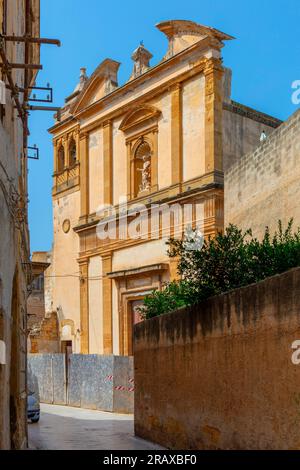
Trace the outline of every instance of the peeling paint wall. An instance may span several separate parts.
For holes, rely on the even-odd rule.
[[[299,405],[300,383],[300,366],[292,363],[292,343],[300,337],[300,267],[268,279],[259,283],[212,298],[190,309],[184,309],[146,321],[135,326],[135,431],[138,436],[151,440],[171,449],[300,449],[300,410]]]

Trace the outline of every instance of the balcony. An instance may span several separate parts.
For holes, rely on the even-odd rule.
[[[54,179],[53,193],[54,195],[61,192],[68,190],[75,187],[79,185],[80,177],[80,166],[78,162],[71,167],[63,169],[63,171],[54,173],[53,177]]]

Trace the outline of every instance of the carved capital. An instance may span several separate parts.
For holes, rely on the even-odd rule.
[[[207,75],[215,73],[223,73],[222,59],[212,57],[210,58],[205,60],[204,67],[204,71],[203,69],[204,75]]]
[[[175,83],[171,85],[170,84],[169,91],[172,92],[180,92],[182,88],[182,83],[178,82]]]
[[[89,134],[87,133],[89,132],[85,132],[83,131],[81,132],[80,132],[79,136],[80,140],[88,139]]]
[[[112,125],[112,120],[108,119],[109,120],[104,121],[102,125],[104,127],[102,128],[107,127]]]

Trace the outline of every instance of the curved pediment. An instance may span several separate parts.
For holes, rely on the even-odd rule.
[[[86,83],[75,104],[72,111],[75,113],[85,108],[104,97],[112,91],[117,87],[117,74],[120,64],[119,62],[114,61],[110,59],[105,59],[97,68],[91,76]]]
[[[146,122],[153,120],[157,120],[161,113],[162,112],[153,106],[149,105],[142,105],[132,109],[127,113],[125,117],[122,121],[119,129],[125,132],[137,126],[146,124]]]

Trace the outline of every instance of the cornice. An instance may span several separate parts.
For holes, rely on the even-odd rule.
[[[159,196],[160,192],[155,193],[156,195],[156,199],[153,194],[149,194],[148,202],[144,199],[136,199],[129,201],[127,205],[129,214],[128,217],[130,217],[130,210],[133,205],[136,209],[139,203],[149,209],[152,204],[170,204],[183,202],[188,200],[191,198],[201,196],[205,198],[209,196],[212,192],[219,191],[223,191],[224,187],[223,178],[223,172],[212,172],[211,174],[214,180],[199,187],[188,189],[175,195],[169,196],[163,191],[161,191],[162,197],[157,199],[157,196]],[[92,229],[96,227],[100,219],[95,214],[95,218],[88,222],[80,223],[72,229],[77,233]],[[118,220],[121,214],[116,214]],[[100,220],[104,222],[105,218]],[[109,220],[110,216],[106,219]],[[188,182],[184,183],[188,185]],[[112,206],[115,208],[118,206]]]
[[[147,81],[154,76],[171,67],[196,52],[205,52],[206,49],[211,48],[216,49],[217,45],[215,39],[208,36],[199,41],[182,51],[152,67],[145,73],[119,87],[99,100],[80,110],[65,121],[57,123],[49,129],[49,132],[54,133],[64,126],[68,120],[69,123],[71,119],[78,120],[89,114],[95,114],[104,107],[109,105],[112,101],[118,97],[126,94],[130,91],[135,89],[140,85]],[[199,62],[202,62],[202,70],[205,62],[210,60],[203,56],[201,59],[192,64],[194,68],[199,67]],[[166,88],[173,82],[180,82],[180,75],[169,82]],[[156,94],[161,91],[161,84],[158,91],[156,89]],[[133,100],[128,107],[132,106]]]
[[[229,102],[231,103],[223,102],[223,109],[245,117],[247,117],[270,127],[277,128],[284,122],[272,116],[266,114],[244,105],[234,101]]]

